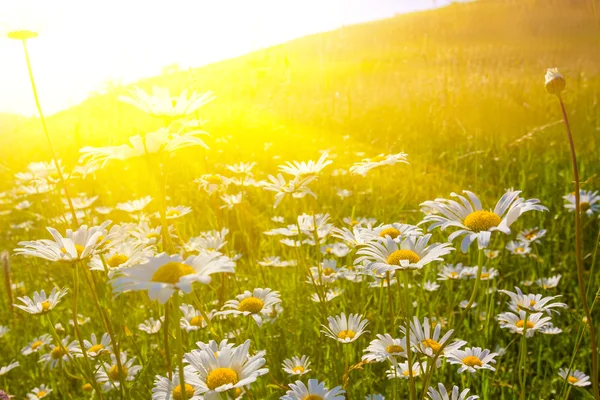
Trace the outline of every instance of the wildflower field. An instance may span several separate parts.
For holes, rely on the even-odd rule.
[[[600,238],[600,3],[594,0],[501,1],[481,0],[410,14],[315,35],[197,69],[169,73],[128,86],[115,86],[68,110],[43,118],[0,115],[0,399],[214,399],[352,400],[599,399],[598,346],[600,279],[597,256]],[[37,31],[15,30],[1,38],[24,48],[23,66],[35,92],[35,51]],[[43,114],[44,100],[31,94]]]

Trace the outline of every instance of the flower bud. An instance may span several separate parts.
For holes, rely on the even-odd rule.
[[[558,95],[563,91],[566,85],[565,77],[559,72],[557,68],[551,68],[547,70],[545,77],[545,88],[548,93]]]

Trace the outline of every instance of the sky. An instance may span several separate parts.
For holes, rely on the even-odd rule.
[[[91,92],[99,91],[110,81],[125,84],[160,74],[163,67],[177,63],[182,68],[197,67],[221,60],[234,57],[310,34],[333,30],[346,25],[390,17],[397,14],[449,4],[451,0],[172,0],[168,1],[148,0],[109,0],[97,1],[75,0],[0,0],[0,113],[13,113],[31,116],[36,113],[21,42],[6,38],[6,33],[14,30],[29,29],[39,32],[39,37],[27,42],[41,103],[46,115],[66,109],[86,99]]]

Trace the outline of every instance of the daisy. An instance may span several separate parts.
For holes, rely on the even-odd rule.
[[[153,86],[151,95],[138,87],[129,90],[128,95],[119,96],[119,100],[123,102],[131,105],[155,117],[163,117],[180,118],[193,113],[206,104],[215,99],[213,92],[209,91],[202,93],[193,92],[188,98],[188,89],[184,89],[178,97],[172,97],[168,88],[162,88]]]
[[[152,200],[152,196],[147,196],[129,201],[122,203],[118,203],[115,208],[129,213],[137,213],[142,211]]]
[[[531,252],[531,247],[529,246],[529,242],[515,241],[510,241],[506,246],[505,248],[512,254],[517,255],[521,255],[519,256],[524,257]]]
[[[539,329],[540,334],[555,335],[562,333],[563,331],[562,329],[553,326],[552,323],[550,323]]]
[[[220,191],[224,191],[231,182],[229,179],[218,174],[205,174],[200,177],[195,180],[195,181],[199,186],[200,189],[204,190],[207,194],[211,195],[216,192]]]
[[[582,213],[586,213],[589,217],[596,213],[600,212],[600,196],[598,191],[591,192],[593,191],[580,190],[580,209]],[[570,211],[570,212],[574,212],[576,207],[575,204],[575,194],[571,193],[563,197],[565,201],[564,207]]]
[[[489,259],[494,259],[496,258],[500,255],[500,251],[498,250],[493,250],[485,249],[484,252],[485,256]]]
[[[419,352],[429,357],[433,357],[443,348],[443,354],[447,356],[451,352],[459,349],[467,343],[462,340],[457,340],[446,345],[446,343],[450,338],[454,330],[450,330],[440,338],[442,325],[438,323],[433,328],[432,332],[429,320],[426,316],[423,321],[423,325],[415,315],[410,324],[410,344]],[[406,334],[406,328],[402,326],[400,330]]]
[[[450,243],[436,243],[427,245],[432,235],[428,234],[416,237],[410,236],[404,238],[401,242],[397,242],[389,236],[367,243],[365,247],[361,248],[357,253],[359,257],[355,260],[355,264],[364,262],[369,260],[371,268],[379,273],[400,270],[421,269],[426,265],[434,261],[443,261],[441,257],[450,253],[453,249]]]
[[[25,355],[29,355],[33,353],[37,352],[52,342],[52,338],[49,334],[45,334],[38,337],[29,342],[27,346],[26,346],[21,350],[21,354]]]
[[[495,357],[499,354],[495,353],[491,353],[488,349],[483,350],[477,346],[472,348],[466,348],[463,350],[455,350],[447,356],[448,360],[451,364],[459,364],[462,366],[458,369],[458,373],[461,373],[466,370],[473,373],[480,369],[487,369],[495,372],[495,368],[490,365],[496,363]]]
[[[381,362],[388,360],[394,364],[397,364],[397,357],[406,357],[406,348],[407,350],[406,338],[394,338],[389,334],[377,334],[377,339],[374,339],[364,351],[365,353],[361,359],[370,362]]]
[[[359,175],[366,176],[368,172],[372,169],[387,165],[393,165],[397,163],[401,163],[410,164],[407,160],[407,154],[403,153],[397,153],[388,155],[380,154],[372,158],[368,158],[364,159],[360,162],[355,163],[350,169],[350,173]]]
[[[200,311],[196,310],[192,305],[187,304],[183,304],[179,307],[183,315],[183,316],[180,320],[180,324],[181,328],[187,332],[194,331],[207,327],[207,322],[201,314]],[[212,311],[207,314],[209,320],[213,318],[214,313]]]
[[[530,313],[545,312],[549,315],[553,312],[560,313],[554,308],[568,308],[565,303],[552,302],[561,296],[560,295],[548,297],[544,297],[540,294],[523,294],[520,288],[515,287],[516,292],[515,293],[505,290],[499,290],[499,292],[506,294],[512,299],[509,307],[512,311],[517,312],[523,310]]]
[[[471,243],[477,241],[479,249],[487,248],[492,232],[497,231],[510,235],[510,226],[519,216],[528,211],[547,211],[546,207],[542,206],[537,199],[525,200],[519,197],[520,191],[509,190],[500,198],[493,211],[484,210],[478,197],[470,191],[464,191],[468,198],[452,192],[451,196],[458,198],[460,202],[441,198],[433,201],[427,201],[421,204],[437,210],[439,214],[425,216],[422,223],[432,223],[429,227],[430,231],[439,226],[443,230],[449,227],[455,227],[460,228],[449,236],[449,242],[464,235],[461,245],[461,249],[465,254]]]
[[[547,326],[550,322],[551,318],[543,315],[545,313],[536,313],[527,315],[527,311],[520,310],[518,314],[510,312],[501,313],[497,317],[501,328],[507,328],[512,333],[523,334],[523,331],[526,330],[526,337],[532,337],[535,333],[535,332]],[[525,323],[525,319],[527,319],[526,325]]]
[[[320,267],[310,267],[311,277],[307,282],[312,283],[319,285],[331,283],[344,276],[345,271],[346,271],[344,267],[337,268],[337,260],[330,260],[324,259]]]
[[[91,270],[96,270],[105,271],[105,268],[108,269],[108,274],[111,279],[119,270],[141,264],[146,263],[149,259],[155,255],[155,247],[141,243],[127,242],[112,245],[103,256],[104,264],[100,256],[93,257],[90,261],[89,266]]]
[[[279,267],[283,268],[297,265],[297,261],[295,260],[291,260],[287,261],[283,260],[278,256],[268,256],[270,257],[266,257],[261,261],[257,261],[258,265],[265,267]]]
[[[229,343],[227,339],[223,339],[222,341],[218,343],[214,340],[210,340],[208,343],[206,343],[200,341],[196,343],[200,350],[211,352],[218,357],[222,350],[226,348],[232,351],[235,346],[235,343]]]
[[[479,399],[479,396],[474,395],[468,396],[469,389],[464,389],[461,393],[458,386],[453,386],[450,395],[442,383],[438,383],[438,390],[432,387],[428,387],[428,395],[431,400],[474,400]]]
[[[331,316],[327,318],[329,327],[322,325],[325,329],[320,331],[327,336],[342,343],[349,343],[354,341],[360,337],[364,333],[368,333],[365,329],[369,322],[361,315],[355,314],[350,314],[347,318],[344,312],[337,316]]]
[[[166,210],[166,218],[167,220],[176,219],[184,216],[191,213],[192,211],[191,207],[179,206],[171,207],[173,206],[168,206]],[[159,214],[157,214],[157,217],[159,217]]]
[[[517,236],[517,241],[524,242],[531,244],[532,243],[539,242],[541,239],[546,234],[546,230],[536,227],[532,229],[527,229],[521,232]]]
[[[352,196],[352,191],[345,189],[337,189],[336,191],[336,195],[342,199]]]
[[[187,252],[212,252],[219,251],[227,244],[226,237],[229,232],[228,228],[224,228],[220,231],[214,230],[213,231],[203,232],[197,237],[192,237],[184,246]]]
[[[482,280],[491,280],[497,277],[500,273],[494,268],[492,268],[482,267],[480,278]],[[463,270],[463,275],[468,278],[472,278],[475,279],[478,271],[478,267],[465,267]]]
[[[136,266],[121,270],[119,276],[111,280],[113,292],[118,294],[132,290],[147,290],[150,300],[158,300],[163,305],[178,289],[185,293],[190,293],[194,282],[208,284],[211,280],[210,274],[221,272],[234,272],[233,262],[219,253],[205,254],[189,257],[185,261],[178,255],[169,255],[165,253],[161,253],[147,262]]]
[[[90,198],[89,199],[86,195],[81,197],[75,197],[71,198],[72,205],[75,210],[84,210],[90,208],[93,204],[99,197],[100,196],[94,196]],[[66,208],[70,207],[67,199],[62,199],[63,204]]]
[[[583,387],[591,385],[590,378],[582,372],[578,370],[573,371],[564,368],[560,368],[558,374],[561,378],[566,379],[568,383],[574,386]]]
[[[158,333],[160,331],[164,317],[162,317],[158,319],[151,318],[147,320],[140,324],[139,323],[138,329],[145,332],[150,335]]]
[[[268,368],[261,368],[265,363],[264,353],[260,352],[254,356],[249,356],[248,352],[250,345],[250,340],[246,340],[242,345],[234,348],[223,348],[217,356],[212,351],[200,350],[195,350],[184,355],[184,359],[192,366],[198,377],[198,387],[205,397],[211,396],[234,389],[240,389],[256,381],[257,378],[268,373]]]
[[[226,208],[230,210],[231,210],[237,205],[241,204],[242,200],[242,193],[238,193],[238,194],[231,195],[227,195],[227,194],[221,196],[221,200],[225,203],[224,205],[220,207],[221,209]]]
[[[85,350],[90,358],[94,358],[98,357],[102,355],[111,353],[112,349],[110,337],[108,333],[104,333],[100,341],[97,340],[96,336],[92,332],[90,340],[83,340]]]
[[[344,391],[340,385],[330,390],[325,385],[325,383],[320,382],[316,379],[308,379],[308,385],[306,385],[301,381],[297,381],[293,384],[289,384],[290,390],[287,391],[285,395],[280,398],[280,400],[304,400],[308,399],[313,400],[345,400],[345,389]]]
[[[350,250],[347,244],[337,242],[332,244],[325,244],[321,246],[320,250],[323,255],[332,255],[336,257],[342,258],[349,254]]]
[[[263,318],[272,312],[272,307],[281,302],[279,291],[273,291],[268,288],[256,288],[251,292],[246,290],[244,293],[236,296],[236,300],[230,300],[225,303],[223,308],[228,309],[217,313],[216,315],[252,316],[258,326],[262,326]]]
[[[466,277],[463,273],[464,269],[469,267],[464,266],[464,268],[462,263],[458,263],[454,265],[450,264],[443,265],[441,271],[437,275],[439,280],[456,280]]]
[[[403,362],[391,366],[391,368],[386,371],[386,375],[388,379],[393,379],[397,378],[404,379],[409,379],[412,369],[412,377],[416,377],[426,372],[427,368],[427,362],[415,362],[410,369],[408,362]]]
[[[133,381],[140,370],[142,370],[142,366],[134,365],[136,359],[135,357],[128,359],[127,356],[127,352],[121,352],[120,355],[121,369],[119,366],[115,354],[110,354],[111,359],[110,363],[104,362],[101,364],[101,368],[96,372],[96,379],[98,383],[103,384],[103,390],[108,391],[114,388],[119,388],[120,384],[121,378],[126,381]]]
[[[335,289],[330,289],[325,293],[325,297],[323,300],[324,302],[328,302],[341,295],[344,291],[344,289],[334,288]],[[321,302],[321,300],[317,293],[313,293],[311,296],[311,300],[315,302]]]
[[[381,225],[377,227],[373,228],[373,233],[377,236],[384,238],[388,236],[395,240],[399,242],[399,241],[407,236],[418,236],[423,234],[422,230],[414,225],[398,223],[393,223],[391,224]]]
[[[313,196],[316,200],[316,196],[308,186],[317,176],[302,177],[298,176],[290,180],[289,182],[279,173],[277,177],[270,175],[268,178],[271,182],[266,182],[263,187],[264,190],[275,192],[274,208],[276,208],[285,197],[290,196],[296,199],[303,198],[307,195]]]
[[[547,289],[556,288],[558,285],[562,276],[561,274],[547,278],[541,278],[535,281],[536,285],[544,289]]]
[[[279,165],[279,171],[286,173],[295,177],[295,178],[300,177],[316,176],[320,174],[324,168],[332,163],[333,161],[327,159],[329,153],[324,151],[320,158],[315,162],[311,160],[307,162],[302,161],[302,162],[295,161],[291,162],[286,162],[285,165]]]
[[[26,256],[30,256],[37,257],[51,261],[75,262],[86,259],[94,255],[100,251],[104,245],[114,238],[115,234],[109,234],[105,228],[113,222],[109,220],[98,226],[94,226],[88,229],[87,225],[82,225],[78,230],[74,231],[67,229],[65,238],[55,228],[47,228],[55,241],[45,239],[34,241],[27,241],[19,242],[19,245],[25,247],[15,249],[15,253]]]
[[[31,390],[31,392],[27,394],[28,400],[34,400],[41,399],[49,395],[52,391],[52,389],[48,387],[44,384],[41,385]]]
[[[252,169],[256,166],[256,162],[239,162],[238,164],[230,165],[226,165],[227,169],[235,174],[251,174]]]
[[[0,368],[0,376],[2,376],[6,374],[13,369],[20,366],[18,365],[20,365],[18,361],[12,361],[9,365],[1,367]]]
[[[427,291],[431,292],[436,291],[440,288],[440,285],[432,281],[427,281],[423,283],[422,288]]]
[[[308,357],[304,355],[300,357],[295,356],[290,359],[285,359],[282,365],[283,371],[290,375],[290,376],[295,375],[299,375],[297,376],[303,375],[311,371],[309,368],[311,364]]]
[[[50,352],[42,355],[39,360],[39,363],[43,363],[45,367],[53,368],[60,364],[69,362],[72,357],[81,357],[82,355],[81,350],[78,345],[78,341],[73,341],[69,343],[69,336],[62,339],[60,345],[52,345]]]
[[[182,387],[179,377],[179,372],[176,368],[172,375],[172,379],[158,375],[155,376],[154,385],[152,392],[152,400],[179,400],[183,399],[192,400],[202,400],[200,385],[198,379],[191,366],[184,367],[185,391]]]
[[[369,242],[377,238],[373,231],[369,228],[362,227],[356,224],[351,230],[347,228],[334,228],[332,231],[332,236],[339,239],[343,240],[347,245],[353,248],[364,245]]]
[[[33,299],[26,296],[17,298],[25,305],[15,304],[13,305],[31,314],[40,314],[48,312],[57,306],[61,298],[65,296],[67,292],[67,288],[59,289],[58,291],[55,286],[49,296],[47,296],[45,291],[41,289],[41,292],[34,292]]]

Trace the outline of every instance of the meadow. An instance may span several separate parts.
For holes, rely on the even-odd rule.
[[[599,398],[597,349],[593,349],[589,323],[598,328],[600,216],[600,170],[598,142],[600,135],[600,4],[593,1],[517,1],[481,0],[344,28],[308,37],[189,71],[172,70],[130,86],[109,86],[79,105],[46,118],[50,147],[39,119],[0,114],[0,246],[3,281],[0,298],[0,397],[64,399],[274,399],[295,400],[389,399],[580,399]],[[569,121],[577,157],[581,200],[576,197],[565,115]],[[580,208],[580,238],[576,238],[576,208]]]

